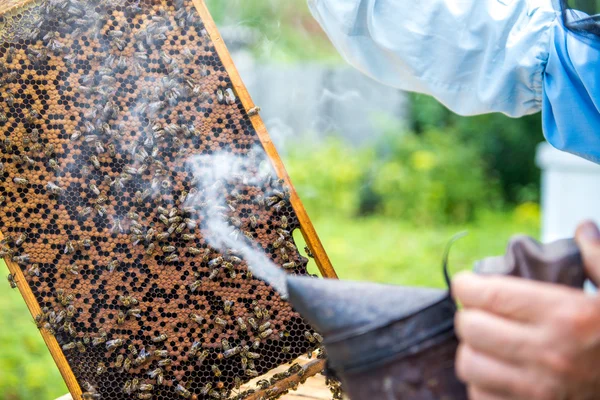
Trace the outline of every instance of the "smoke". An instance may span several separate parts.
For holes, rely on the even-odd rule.
[[[228,198],[232,185],[255,186],[262,187],[271,180],[276,178],[274,172],[269,164],[264,158],[264,152],[259,148],[255,148],[246,156],[238,156],[224,152],[208,155],[198,155],[190,157],[187,161],[187,167],[193,175],[197,190],[187,198],[183,206],[187,210],[193,208],[199,217],[202,235],[211,247],[218,250],[223,254],[238,254],[243,258],[254,275],[270,284],[283,298],[287,299],[286,273],[269,260],[264,252],[253,246],[254,242],[248,237],[241,233],[238,227],[239,223],[229,213],[235,209]]]

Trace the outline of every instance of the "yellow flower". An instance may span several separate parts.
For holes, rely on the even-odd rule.
[[[434,153],[430,151],[421,150],[413,153],[410,160],[411,164],[415,170],[424,171],[428,171],[432,169],[436,166],[437,162],[436,157]]]

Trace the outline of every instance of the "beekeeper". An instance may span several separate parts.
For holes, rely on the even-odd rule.
[[[308,0],[312,12],[339,51],[350,64],[382,83],[401,89],[429,94],[458,114],[471,115],[500,112],[512,117],[518,117],[542,111],[544,133],[547,141],[557,148],[600,163],[600,16],[593,17],[571,9],[565,0]],[[456,326],[461,342],[457,359],[457,374],[468,384],[470,398],[475,400],[517,399],[530,400],[571,400],[600,399],[600,300],[573,289],[505,277],[486,277],[462,274],[454,279],[453,288],[464,309],[457,314]],[[600,284],[600,231],[593,223],[585,222],[578,228],[576,239],[582,251],[588,275]]]

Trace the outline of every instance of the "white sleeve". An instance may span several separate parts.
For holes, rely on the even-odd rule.
[[[549,29],[560,20],[551,0],[308,0],[311,11],[338,50],[348,62],[366,74],[383,83],[400,89],[430,94],[456,113],[466,115],[501,112],[514,117],[535,113],[541,109],[542,89],[542,76],[548,57],[551,38]]]

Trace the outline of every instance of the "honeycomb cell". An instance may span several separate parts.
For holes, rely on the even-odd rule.
[[[87,398],[122,399],[228,398],[240,385],[318,347],[320,338],[269,286],[252,276],[237,246],[253,248],[292,274],[306,274],[307,259],[300,255],[291,233],[300,226],[289,200],[289,192],[275,174],[258,137],[205,28],[191,0],[42,0],[23,4],[5,13],[0,35],[0,225],[5,237],[0,244],[0,255],[20,268],[43,312],[36,317],[37,326],[55,336]],[[215,245],[214,220],[226,231],[226,245]]]

